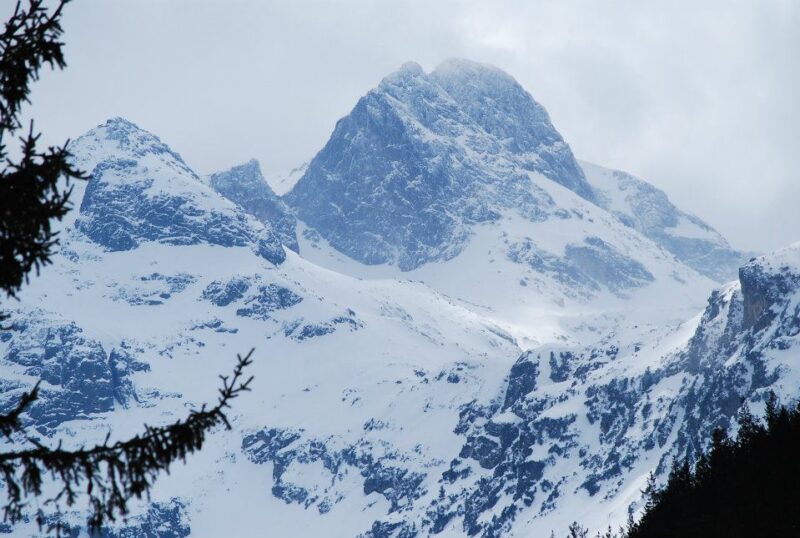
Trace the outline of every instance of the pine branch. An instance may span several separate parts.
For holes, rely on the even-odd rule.
[[[66,66],[63,53],[61,17],[63,7],[70,0],[60,0],[52,11],[44,7],[44,0],[29,0],[26,9],[18,1],[13,14],[0,33],[0,160],[5,166],[0,172],[0,289],[13,298],[27,280],[30,272],[50,263],[52,251],[58,242],[57,234],[52,227],[52,220],[61,220],[71,207],[69,181],[73,179],[87,179],[86,175],[71,164],[68,143],[61,147],[50,147],[45,151],[36,150],[40,135],[34,131],[32,121],[27,134],[19,138],[21,145],[21,155],[16,163],[8,158],[4,141],[7,135],[13,135],[21,126],[19,116],[23,104],[28,102],[31,82],[38,79],[41,68],[48,64],[51,68],[62,69]],[[62,188],[60,181],[66,179],[67,187]],[[0,321],[9,317],[0,312]]]
[[[29,0],[27,9],[22,9],[22,3],[18,1],[12,16],[5,24],[4,29],[0,36],[0,141],[5,130],[12,131],[20,127],[18,116],[22,104],[28,101],[30,90],[30,82],[38,79],[39,70],[46,64],[53,68],[63,69],[66,65],[62,50],[63,44],[59,39],[64,31],[60,21],[63,7],[70,0],[61,0],[52,12],[43,7],[43,0]]]
[[[49,448],[33,438],[28,438],[34,448],[0,454],[0,474],[9,498],[4,508],[4,519],[12,523],[18,522],[24,517],[27,497],[41,497],[45,476],[60,484],[59,492],[46,500],[44,505],[55,505],[57,514],[62,501],[68,508],[74,504],[82,492],[87,494],[92,513],[88,521],[89,528],[95,532],[104,524],[128,513],[127,503],[132,497],[139,499],[148,494],[156,478],[161,472],[169,472],[170,465],[178,460],[185,461],[188,455],[201,449],[205,441],[206,434],[216,426],[222,425],[227,429],[231,428],[226,412],[231,402],[242,393],[249,391],[253,377],[244,378],[244,371],[252,362],[252,349],[246,356],[238,355],[232,377],[220,376],[222,383],[216,405],[209,409],[204,406],[172,424],[158,427],[145,426],[144,433],[128,440],[109,444],[109,435],[103,443],[87,449],[65,450],[59,445],[55,448]],[[12,413],[3,417],[11,431],[20,431],[19,416],[37,396],[35,389],[26,394]],[[41,526],[44,521],[41,513],[36,517]]]
[[[34,401],[38,399],[38,391],[40,383],[38,381],[31,391],[23,393],[15,409],[4,415],[0,415],[0,433],[10,441],[13,433],[22,432],[23,428],[20,421],[20,417]]]
[[[57,232],[53,230],[52,221],[61,219],[71,208],[69,201],[72,189],[61,190],[59,180],[63,177],[67,179],[86,179],[85,175],[69,163],[70,154],[67,149],[67,144],[61,147],[51,147],[45,152],[37,152],[36,145],[40,135],[34,133],[32,124],[26,137],[20,138],[22,145],[22,154],[17,164],[8,160],[6,169],[0,172],[0,286],[9,296],[14,297],[33,269],[38,274],[41,267],[50,263],[53,249],[58,243]]]

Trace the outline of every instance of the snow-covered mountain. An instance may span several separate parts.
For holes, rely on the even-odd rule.
[[[118,117],[90,131],[72,145],[77,163],[93,175],[75,190],[77,208],[63,224],[61,252],[13,305],[13,330],[0,333],[0,404],[8,409],[25,389],[41,378],[43,395],[31,413],[32,427],[49,441],[77,445],[137,432],[141,425],[167,422],[215,396],[217,374],[229,371],[235,354],[255,347],[254,392],[236,401],[233,432],[216,434],[200,454],[159,480],[153,499],[110,535],[217,536],[229,534],[233,521],[238,535],[372,537],[560,535],[574,519],[595,528],[622,523],[637,507],[646,475],[654,468],[662,477],[673,457],[691,456],[707,444],[713,427],[727,425],[744,399],[756,410],[770,388],[787,400],[796,396],[799,370],[791,359],[800,329],[800,244],[748,262],[739,272],[739,282],[715,284],[738,255],[711,227],[673,206],[662,193],[637,178],[576,161],[544,111],[512,78],[492,67],[450,60],[429,74],[408,64],[358,102],[289,194],[277,198],[254,161],[202,179],[157,137]]]
[[[449,60],[427,75],[418,64],[407,63],[359,100],[352,112],[338,122],[330,139],[285,198],[302,220],[321,234],[335,249],[365,264],[395,264],[405,272],[433,261],[452,259],[466,248],[477,225],[496,223],[510,212],[533,224],[556,218],[581,218],[553,198],[552,182],[566,188],[584,200],[594,202],[705,275],[730,279],[743,255],[732,250],[716,232],[700,220],[675,209],[662,192],[630,176],[578,163],[544,110],[513,78],[494,67],[463,60]]]
[[[659,310],[652,319],[657,324],[685,319],[701,302],[713,285],[708,279],[735,273],[735,261],[743,257],[702,221],[680,211],[658,189],[624,174],[577,162],[541,107],[512,77],[493,67],[464,60],[449,60],[427,75],[417,64],[406,64],[361,99],[349,115],[338,122],[330,139],[284,199],[299,215],[301,255],[319,265],[361,278],[401,278],[419,280],[493,319],[530,346],[557,338],[580,342],[590,312],[602,311],[601,319],[590,322],[608,329],[628,314],[631,300],[640,305],[637,320],[644,323],[642,310]],[[590,331],[589,342],[599,331]]]
[[[739,266],[748,255],[742,252],[734,250],[720,234],[696,216],[685,213],[671,203],[665,193],[642,180],[622,171],[608,169],[582,161],[581,165],[596,194],[597,203],[626,225],[633,228],[667,250],[682,262],[715,281],[724,282],[734,278]]]
[[[338,122],[329,142],[310,163],[305,174],[285,197],[301,219],[321,233],[336,249],[366,264],[395,263],[405,271],[434,260],[448,260],[462,251],[470,234],[470,225],[494,222],[502,216],[498,210],[514,208],[532,222],[543,219],[555,205],[545,192],[531,185],[529,173],[537,172],[591,200],[593,194],[567,145],[552,126],[546,113],[514,80],[493,67],[449,62],[427,76],[417,64],[408,62],[360,100],[350,114]],[[447,92],[474,79],[482,84],[470,86],[473,91]],[[512,122],[515,114],[527,121]],[[481,107],[496,114],[480,114]],[[510,125],[520,125],[516,133]]]
[[[294,251],[298,250],[296,235],[296,220],[285,205],[270,188],[261,172],[259,163],[255,160],[251,160],[246,163],[234,167],[227,171],[213,174],[208,179],[209,185],[216,191],[242,208],[265,225],[273,229],[281,243]]]
[[[285,258],[280,239],[270,224],[263,219],[257,223],[242,208],[219,197],[211,189],[198,187],[198,177],[183,161],[181,157],[155,137],[123,119],[115,118],[78,139],[72,148],[81,167],[91,171],[92,179],[87,185],[81,201],[79,214],[75,227],[93,241],[111,251],[130,250],[145,242],[152,241],[172,245],[188,245],[200,242],[223,246],[249,246],[270,262],[279,263]],[[224,184],[223,176],[214,176],[212,184]]]
[[[299,166],[293,168],[287,172],[279,173],[268,176],[266,179],[269,185],[276,194],[281,196],[290,191],[303,175],[307,168],[309,163],[305,162]]]

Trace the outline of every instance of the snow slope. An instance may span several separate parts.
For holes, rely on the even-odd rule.
[[[64,438],[67,447],[101,440],[109,429],[121,439],[145,424],[166,423],[214,397],[218,374],[230,370],[235,355],[255,347],[254,392],[236,401],[233,432],[219,432],[202,452],[158,482],[152,504],[139,506],[128,522],[108,530],[110,535],[221,536],[234,527],[239,536],[413,537],[432,536],[521,536],[561,534],[574,519],[596,529],[623,522],[638,506],[645,477],[654,468],[662,478],[673,457],[695,456],[715,427],[728,424],[744,398],[757,408],[770,388],[786,399],[796,396],[798,370],[791,359],[799,331],[800,244],[746,264],[738,281],[719,288],[667,247],[659,233],[702,240],[723,250],[718,236],[691,219],[673,226],[651,224],[640,198],[627,196],[648,187],[584,165],[585,177],[540,107],[510,77],[487,66],[455,61],[428,75],[408,65],[363,101],[366,117],[387,119],[380,129],[362,131],[361,118],[345,119],[299,184],[317,181],[319,220],[309,218],[310,191],[285,197],[300,216],[295,236],[287,232],[292,217],[264,182],[254,163],[202,180],[158,138],[121,119],[113,119],[75,141],[76,161],[94,176],[75,190],[79,207],[64,223],[62,251],[13,306],[13,330],[0,334],[0,406],[10,408],[25,388],[42,379],[43,396],[31,413],[31,427],[51,441]],[[435,159],[435,149],[463,164],[468,188],[426,192],[420,213],[403,213],[407,176],[384,182],[359,151],[398,152],[401,171]],[[413,233],[445,222],[449,240],[419,249]],[[413,224],[389,241],[366,240],[348,230],[389,229],[405,219]],[[325,176],[319,171],[345,157],[354,175]],[[510,125],[520,103],[528,126]],[[428,190],[435,177],[423,175],[412,189]],[[359,207],[357,193],[367,193],[375,206]],[[398,138],[384,138],[385,125],[396,125]],[[381,211],[402,219],[379,223]],[[13,532],[36,534],[34,527],[21,526]],[[299,253],[285,247],[296,236]],[[347,133],[371,136],[357,143]],[[79,526],[81,513],[65,516]]]
[[[640,179],[621,171],[608,169],[586,162],[580,162],[582,168],[597,195],[597,203],[628,226],[635,229],[673,254],[682,262],[708,277],[720,282],[728,281],[734,277],[739,266],[748,258],[748,254],[734,250],[720,234],[696,216],[685,213],[671,203],[665,193]]]

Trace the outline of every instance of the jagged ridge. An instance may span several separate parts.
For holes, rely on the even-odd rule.
[[[172,151],[155,136],[120,118],[114,118],[78,139],[71,148],[81,166],[91,165],[91,176],[81,202],[76,228],[93,241],[112,251],[134,249],[143,242],[156,242],[175,245],[190,245],[202,242],[223,246],[249,246],[272,263],[280,263],[286,258],[280,243],[269,223],[258,223],[238,207],[226,201],[202,183],[194,172]]]
[[[428,76],[417,64],[406,64],[360,100],[350,114],[339,121],[328,143],[311,162],[308,169],[285,199],[305,222],[317,229],[336,249],[366,264],[397,263],[402,270],[409,270],[434,260],[450,259],[459,253],[470,235],[469,225],[497,220],[502,209],[513,207],[532,220],[544,219],[554,202],[532,183],[528,174],[534,172],[563,185],[589,200],[594,196],[571,152],[551,123],[544,109],[508,75],[488,66],[461,61],[445,63]],[[483,106],[492,107],[493,114],[480,113]]]

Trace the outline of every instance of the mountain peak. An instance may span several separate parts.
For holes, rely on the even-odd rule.
[[[514,81],[513,77],[501,69],[493,65],[479,62],[463,58],[449,58],[440,63],[431,74],[433,76],[437,75],[441,76],[452,75],[489,76],[498,76]]]
[[[748,255],[732,248],[722,235],[696,216],[686,213],[674,205],[665,193],[643,180],[623,171],[609,169],[586,162],[580,162],[581,166],[596,195],[596,203],[629,227],[649,238],[676,256],[680,261],[713,280],[722,283],[730,281]]]
[[[251,158],[251,159],[233,167],[229,171],[240,171],[248,173],[248,177],[264,181],[264,177],[260,166],[260,162],[255,158]],[[212,178],[220,174],[212,174]]]
[[[770,269],[774,272],[789,271],[800,273],[800,242],[795,242],[773,252],[753,258],[747,265],[759,264]]]
[[[212,189],[243,209],[250,215],[267,226],[271,227],[282,244],[295,251],[299,250],[296,237],[296,221],[286,206],[277,196],[271,188],[262,174],[259,162],[254,158],[242,164],[235,166],[226,171],[216,173],[209,176],[209,184]]]
[[[743,319],[745,328],[753,328],[757,331],[770,325],[780,309],[776,308],[777,302],[786,302],[786,298],[792,296],[800,287],[800,243],[794,243],[788,246],[769,254],[754,258],[739,269],[739,278],[743,299]]]
[[[427,76],[424,72],[423,68],[418,63],[411,61],[401,64],[400,68],[383,78],[379,84],[379,88],[386,89],[392,86],[404,86],[417,79],[427,79]]]
[[[248,184],[263,183],[264,187],[264,194],[271,198],[277,197],[265,181],[258,159],[253,158],[241,164],[236,165],[225,171],[212,174],[208,178],[213,189],[218,190],[215,186],[216,184],[231,183]]]
[[[114,116],[107,119],[105,123],[101,124],[105,127],[110,127],[115,126],[123,128],[131,128],[141,130],[136,124],[126,118],[119,116]]]
[[[497,221],[505,211],[515,211],[539,219],[552,203],[531,180],[556,182],[591,202],[594,195],[571,151],[549,120],[547,113],[513,78],[494,67],[465,60],[449,60],[427,75],[418,64],[408,63],[382,80],[379,87],[363,96],[349,115],[338,122],[330,140],[310,164],[303,177],[286,196],[286,201],[297,209],[298,215],[344,253],[367,264],[397,263],[402,269],[412,269],[431,261],[451,258],[463,250],[474,224]]]
[[[110,158],[117,160],[124,158],[137,161],[147,158],[153,158],[159,161],[159,165],[167,165],[196,177],[194,173],[186,164],[181,156],[175,152],[157,136],[141,128],[133,122],[122,117],[116,116],[90,130],[70,144],[70,151],[75,157],[76,164],[79,168],[91,172],[98,164]]]
[[[70,147],[76,166],[91,172],[91,180],[86,184],[75,228],[92,241],[111,251],[133,250],[146,241],[172,245],[191,245],[205,243],[228,247],[249,246],[261,256],[274,264],[281,263],[285,257],[280,241],[268,223],[259,223],[204,184],[179,155],[157,137],[123,118],[114,117],[78,138]],[[255,170],[268,190],[256,161],[245,164]]]
[[[413,61],[409,61],[402,64],[398,70],[398,72],[404,73],[415,74],[420,74],[424,72],[420,64]]]
[[[134,142],[141,144],[161,145],[166,146],[158,137],[147,131],[141,128],[136,124],[129,120],[119,116],[110,118],[104,123],[91,130],[87,135],[94,133],[98,136],[110,140],[115,140],[123,144],[130,144]]]

